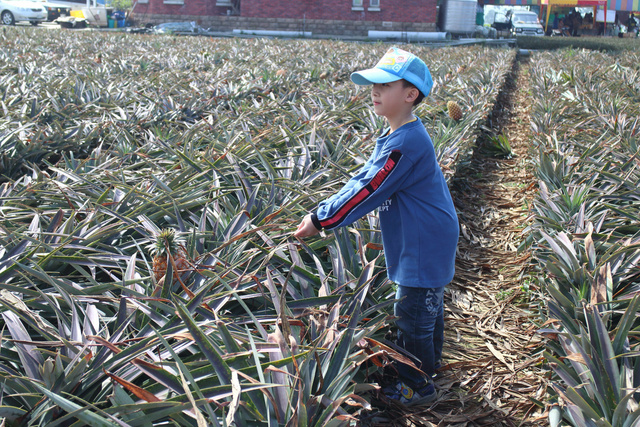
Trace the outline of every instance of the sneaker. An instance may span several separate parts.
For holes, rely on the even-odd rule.
[[[435,368],[434,373],[431,377],[433,381],[439,380],[440,378],[444,377],[444,373],[441,371],[444,371],[442,364],[440,360],[439,360],[435,362]]]
[[[384,390],[385,396],[390,399],[397,401],[407,406],[420,405],[434,401],[437,397],[437,393],[434,386],[431,382],[424,383],[420,388],[412,388],[400,380],[398,383]]]

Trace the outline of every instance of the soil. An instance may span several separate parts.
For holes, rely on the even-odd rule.
[[[534,323],[536,308],[540,300],[535,281],[529,277],[530,255],[527,250],[519,251],[530,216],[529,207],[536,191],[536,180],[532,173],[530,145],[531,138],[530,121],[531,96],[528,73],[529,69],[528,58],[519,58],[497,102],[484,134],[468,166],[458,172],[452,186],[452,194],[458,211],[461,228],[455,278],[445,294],[445,330],[444,365],[436,380],[438,398],[433,404],[415,409],[400,405],[387,408],[372,425],[402,426],[535,426],[547,423],[545,408],[537,405],[535,401],[544,401],[547,384],[542,366],[542,344]],[[505,134],[513,151],[512,158],[498,157],[487,150],[492,136]]]

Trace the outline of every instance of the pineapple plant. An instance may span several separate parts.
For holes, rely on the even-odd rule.
[[[449,117],[454,120],[457,121],[461,119],[463,115],[462,110],[458,103],[454,101],[448,101],[447,104],[447,109]]]
[[[513,157],[514,155],[511,145],[509,141],[508,135],[504,131],[499,135],[495,135],[489,136],[483,145],[484,150],[491,155],[498,157],[509,159]]]
[[[0,126],[8,141],[0,147],[0,283],[11,284],[0,296],[1,310],[24,304],[33,308],[0,315],[3,345],[0,372],[2,411],[17,426],[23,416],[34,426],[77,420],[84,425],[109,425],[116,417],[131,425],[194,425],[185,405],[206,425],[303,424],[328,425],[371,408],[357,387],[369,381],[361,368],[369,356],[355,344],[364,338],[369,345],[386,334],[385,309],[372,306],[372,301],[388,301],[393,290],[375,270],[382,270],[375,234],[342,230],[301,255],[294,245],[283,244],[281,223],[307,211],[310,198],[339,184],[345,175],[317,168],[328,161],[347,171],[372,147],[371,132],[380,125],[347,77],[353,68],[368,67],[386,48],[373,55],[370,46],[328,41],[209,40],[164,38],[82,33],[31,33],[21,28],[10,28],[5,36],[15,42],[12,53],[0,55],[4,121]],[[434,75],[477,56],[485,57],[486,68],[467,68],[469,112],[489,111],[515,55],[512,51],[472,47],[444,51],[415,46],[418,53],[438,68]],[[439,116],[432,134],[439,160],[452,171],[475,139],[475,121],[459,125]],[[191,268],[180,231],[195,230],[188,247],[204,257],[178,287],[145,280],[151,269],[157,282]],[[452,95],[440,83],[424,104],[434,110]],[[322,322],[290,317],[292,306],[315,312],[320,305]],[[327,70],[331,84],[311,85],[318,69]],[[141,264],[138,249],[153,253],[153,261]],[[25,83],[25,68],[45,77]],[[48,341],[64,342],[64,347],[33,349]],[[136,404],[136,414],[129,410],[132,395],[148,400]],[[8,299],[15,288],[29,296],[23,300]],[[176,386],[176,371],[189,378]],[[337,149],[328,141],[338,141],[350,150]],[[70,64],[71,77],[57,64]],[[16,340],[27,340],[35,344],[19,347]],[[172,412],[156,400],[175,405]],[[94,61],[96,50],[104,56]]]
[[[151,246],[151,253],[153,256],[153,263],[152,267],[155,280],[158,281],[165,276],[169,264],[173,258],[175,265],[172,277],[176,278],[189,269],[190,265],[187,255],[186,248],[174,229],[168,228],[162,230],[155,238],[154,242]]]
[[[637,127],[640,110],[633,100],[637,92],[622,90],[621,83],[638,79],[640,54],[629,51],[611,66],[603,69],[602,65],[616,58],[606,53],[578,51],[570,55],[562,51],[536,52],[530,69],[532,101],[531,119],[532,145],[539,153],[535,160],[536,174],[540,181],[539,193],[532,204],[533,220],[528,237],[546,302],[540,310],[541,333],[549,337],[544,354],[554,375],[551,384],[558,402],[549,412],[550,426],[633,425],[639,424],[637,386],[640,382],[640,364],[637,355],[640,348],[636,334],[640,323],[637,316],[640,304],[637,294],[640,227],[637,220],[640,172],[630,161],[638,155]]]

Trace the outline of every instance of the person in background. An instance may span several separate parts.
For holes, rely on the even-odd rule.
[[[628,33],[636,33],[636,37],[637,37],[638,29],[637,23],[633,13],[631,13],[629,18],[627,28],[628,26]]]

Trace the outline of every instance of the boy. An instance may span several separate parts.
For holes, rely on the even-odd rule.
[[[320,203],[316,211],[305,216],[293,236],[301,238],[316,235],[320,230],[349,225],[378,207],[388,277],[398,285],[394,310],[398,320],[398,344],[421,360],[420,369],[430,376],[426,378],[407,365],[398,364],[400,380],[393,386],[384,390],[388,397],[409,405],[430,402],[437,397],[432,378],[440,362],[444,335],[443,296],[444,286],[452,280],[459,229],[457,217],[447,185],[437,162],[433,145],[425,128],[413,114],[413,107],[429,94],[433,84],[429,70],[421,59],[410,53],[397,48],[391,48],[374,68],[353,73],[350,80],[359,85],[372,85],[371,96],[375,113],[386,118],[389,126],[378,139],[372,154],[361,170],[337,193]]]

